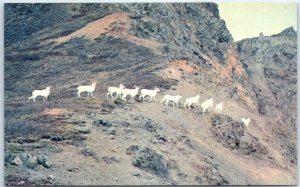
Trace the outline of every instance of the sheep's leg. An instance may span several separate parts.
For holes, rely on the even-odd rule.
[[[111,97],[115,99],[117,99],[118,95],[118,93],[114,92],[115,93],[111,93]],[[113,94],[116,93],[116,96],[114,98]]]
[[[94,98],[93,92],[91,92],[91,96]]]
[[[27,101],[30,101],[32,98],[32,101],[34,96],[30,96],[32,97],[29,97]]]
[[[151,96],[149,102],[153,101],[152,100],[152,97]]]
[[[82,97],[80,96],[80,92],[77,92],[77,93],[78,98]]]
[[[203,109],[203,116],[204,114],[206,109]]]
[[[127,101],[126,98],[127,95],[123,95],[122,98],[124,101]]]
[[[166,100],[166,103],[165,103],[168,108],[168,100]]]
[[[188,107],[191,111],[190,105],[191,104],[188,104]]]
[[[179,102],[176,102],[177,108],[179,107]]]

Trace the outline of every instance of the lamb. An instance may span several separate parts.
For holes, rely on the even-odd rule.
[[[88,92],[88,96],[91,95],[93,96],[91,97],[95,97],[93,95],[94,89],[95,91],[96,83],[94,82],[90,85],[88,85],[78,86],[77,91],[78,89],[77,96],[78,94],[78,98],[80,98],[80,93],[84,92]]]
[[[248,127],[249,124],[251,120],[249,117],[247,119],[243,118],[241,118],[241,120],[244,124],[244,125]]]
[[[135,89],[123,89],[121,95],[123,100],[126,100],[126,98],[128,95],[132,98],[130,99],[134,99],[137,94],[138,94],[139,88],[139,87],[135,85]]]
[[[189,109],[192,109],[189,107],[193,104],[195,104],[199,105],[198,100],[201,98],[199,94],[196,95],[196,96],[188,98],[185,100],[184,107],[188,106]]]
[[[119,87],[109,87],[108,89],[107,96],[108,99],[109,95],[114,98],[116,99],[117,97],[121,95],[122,92],[125,87],[123,84],[120,84]],[[113,97],[113,94],[116,93],[116,97]]]
[[[169,95],[165,95],[163,99],[162,99],[160,103],[163,103],[165,100],[166,106],[168,106],[168,102],[171,101],[173,102],[173,107],[175,107],[175,103],[178,108],[179,104],[179,100],[183,97],[180,95],[175,95],[177,96]]]
[[[203,116],[205,112],[209,107],[213,107],[213,98],[211,98],[207,100],[202,103],[201,106],[203,112]]]
[[[28,98],[30,99],[26,100],[28,101],[32,99],[35,103],[35,98],[38,96],[43,96],[43,98],[44,96],[43,101],[46,100],[47,102],[47,99],[50,93],[50,88],[52,87],[46,87],[46,89],[40,90],[36,90],[32,91],[32,96]]]
[[[155,87],[154,90],[144,89],[141,90],[141,95],[139,97],[140,100],[147,96],[151,97],[149,98],[151,99],[147,102],[151,102],[153,98],[155,100],[154,98],[160,90],[159,88]]]
[[[223,110],[223,102],[219,102],[221,103],[216,104],[215,109],[218,114]]]

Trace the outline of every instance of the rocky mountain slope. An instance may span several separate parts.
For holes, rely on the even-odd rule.
[[[5,4],[5,182],[9,185],[48,184],[82,185],[95,184],[207,184],[214,185],[233,184],[296,184],[295,126],[296,96],[286,97],[296,92],[295,82],[296,64],[295,31],[289,29],[276,36],[245,40],[235,44],[224,22],[219,16],[217,4],[211,3],[136,4]],[[199,94],[202,102],[213,96],[216,103],[224,101],[224,110],[220,115],[211,110],[203,116],[201,109],[197,106],[190,110],[183,108],[183,99],[179,108],[168,107],[158,102],[166,94],[182,94],[184,98]],[[161,91],[154,102],[130,101],[126,102],[106,97],[107,86],[118,86],[121,82],[130,89],[136,84],[142,88],[160,87]],[[48,102],[26,102],[33,89],[42,89],[48,85],[52,86]],[[93,98],[76,98],[76,89],[78,85],[89,84],[94,81],[98,82]],[[249,116],[253,120],[247,128],[241,123],[240,118]],[[264,77],[263,81],[258,81],[257,75]],[[295,72],[284,76],[291,70]],[[279,89],[277,96],[273,91]],[[283,124],[288,118],[288,125]],[[262,72],[259,66],[265,67]]]
[[[271,36],[263,36],[263,34],[256,38],[241,40],[237,45],[241,60],[250,78],[253,90],[259,103],[258,108],[259,113],[268,117],[271,118],[270,125],[278,127],[272,129],[273,141],[277,141],[282,150],[283,155],[292,163],[297,162],[296,153],[296,140],[297,142],[296,133],[296,114],[297,100],[296,96],[297,90],[297,33],[291,26],[278,34]]]

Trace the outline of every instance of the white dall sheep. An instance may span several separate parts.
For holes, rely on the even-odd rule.
[[[138,93],[139,89],[139,87],[137,86],[135,86],[135,89],[123,89],[121,95],[122,95],[122,99],[125,100],[127,99],[125,98],[129,95],[131,99],[135,100],[134,99]]]
[[[219,102],[221,103],[216,104],[215,109],[218,114],[223,110],[223,102]]]
[[[189,109],[192,109],[189,107],[193,104],[195,104],[199,105],[199,102],[198,102],[200,98],[201,98],[199,94],[196,95],[196,96],[188,98],[185,100],[184,107],[188,106]]]
[[[251,120],[249,117],[247,119],[243,118],[241,118],[241,120],[244,124],[244,125],[248,127],[249,124]]]
[[[201,106],[203,112],[203,116],[205,112],[209,107],[213,107],[213,98],[211,98],[207,100],[202,103]]]
[[[39,96],[45,97],[43,99],[43,101],[46,100],[47,102],[47,99],[50,93],[50,88],[52,87],[46,87],[46,89],[40,90],[36,90],[32,91],[32,96],[28,98],[30,99],[26,100],[28,101],[32,99],[35,103],[35,99],[38,95]]]
[[[165,95],[163,99],[162,99],[160,103],[161,103],[165,102],[166,106],[168,106],[168,102],[171,101],[173,102],[173,107],[175,107],[175,103],[178,108],[179,104],[179,100],[183,97],[180,95],[175,95],[177,96],[169,95]]]
[[[93,98],[94,97],[93,94],[94,91],[96,86],[96,83],[95,82],[90,85],[88,85],[78,86],[77,91],[78,89],[77,96],[78,94],[78,98],[80,98],[80,93],[84,92],[88,92],[88,97],[90,94]]]
[[[107,98],[110,96],[116,99],[117,97],[121,95],[122,92],[125,87],[123,84],[120,84],[119,87],[109,87],[107,91],[108,91],[107,94]],[[113,94],[116,93],[116,97],[113,97]]]
[[[144,99],[144,97],[149,96],[150,98],[149,102],[151,102],[153,98],[155,100],[154,98],[160,90],[159,88],[155,87],[154,90],[144,89],[141,90],[141,95],[139,97],[140,101],[142,99]]]

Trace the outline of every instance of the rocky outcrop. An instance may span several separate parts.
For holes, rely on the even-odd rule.
[[[225,115],[217,115],[212,118],[212,126],[211,130],[218,141],[219,142],[225,147],[233,150],[237,150],[239,153],[252,156],[261,160],[267,158],[268,154],[268,152],[265,146],[261,144],[260,140],[259,139],[248,132],[246,127],[242,122],[238,122],[234,120],[230,117]]]
[[[169,174],[169,169],[168,161],[161,155],[157,153],[153,150],[147,147],[139,146],[132,146],[126,149],[127,154],[133,155],[132,161],[132,165],[148,172],[158,175],[159,177],[168,178]]]
[[[270,123],[273,127],[274,140],[279,144],[282,151],[289,161],[295,162],[296,156],[295,148],[296,144],[296,111],[297,99],[296,100],[297,87],[297,33],[291,26],[278,34],[270,36],[265,36],[261,35],[255,38],[247,39],[238,42],[237,45],[241,60],[251,81],[250,86],[248,83],[248,89],[253,89],[258,104],[257,107],[258,112],[271,118],[272,120]]]

